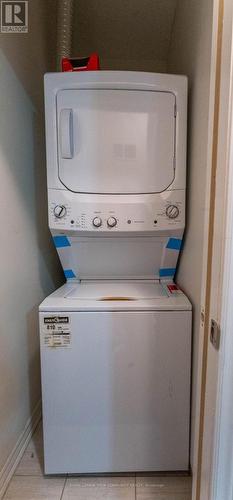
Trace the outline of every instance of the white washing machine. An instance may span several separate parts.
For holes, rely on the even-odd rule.
[[[189,422],[191,331],[191,304],[179,289],[173,291],[173,283],[163,285],[158,282],[136,281],[130,282],[83,282],[79,284],[66,284],[44,301],[40,308],[41,350],[45,452],[45,473],[79,473],[187,470],[189,465]]]
[[[67,281],[65,285],[44,300],[40,307],[40,329],[45,468],[46,474],[189,470],[190,371],[191,361],[191,304],[173,280],[181,247],[185,221],[185,159],[187,82],[185,77],[131,72],[87,72],[46,75],[45,86],[49,224]]]

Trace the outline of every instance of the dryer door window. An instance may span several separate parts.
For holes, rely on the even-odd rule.
[[[172,182],[174,178],[175,136],[175,95],[169,92],[114,90],[86,90],[62,90],[57,93],[57,109],[58,165],[59,177],[61,181],[69,190],[82,193],[107,193],[120,194],[151,193],[164,191]]]

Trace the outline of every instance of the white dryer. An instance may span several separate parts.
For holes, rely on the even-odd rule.
[[[46,75],[45,85],[49,226],[68,282],[40,305],[40,329],[45,460],[45,473],[84,473],[189,470],[189,428],[191,341],[191,304],[173,280],[181,246],[185,221],[186,121],[187,82],[185,77],[128,72],[88,72]]]

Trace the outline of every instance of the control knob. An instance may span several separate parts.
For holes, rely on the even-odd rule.
[[[109,217],[107,221],[107,225],[110,227],[115,227],[117,223],[117,219],[114,217]]]
[[[166,209],[166,213],[167,217],[171,218],[169,219],[174,219],[178,217],[179,213],[179,208],[175,205],[169,205]]]
[[[67,211],[65,206],[61,205],[56,205],[58,206],[55,206],[54,210],[54,214],[56,218],[63,218],[66,214]]]
[[[95,217],[92,222],[94,227],[100,227],[102,224],[102,219],[99,217]]]

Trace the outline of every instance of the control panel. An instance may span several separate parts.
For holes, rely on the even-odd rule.
[[[131,232],[163,230],[170,228],[180,228],[184,227],[185,209],[185,190],[171,191],[153,195],[147,195],[138,197],[126,196],[81,195],[60,190],[49,190],[49,222],[50,228],[88,232]]]

